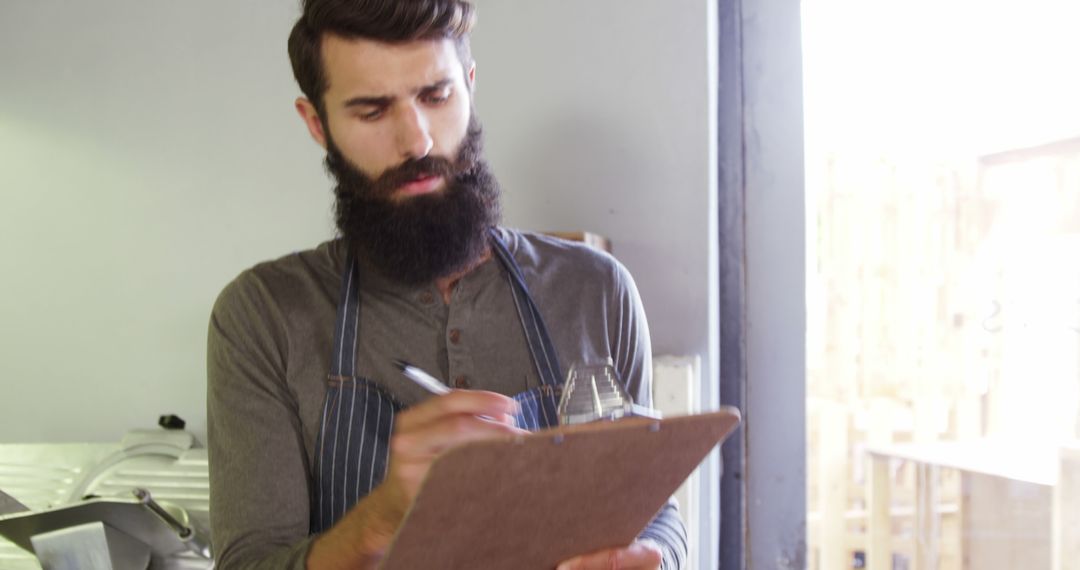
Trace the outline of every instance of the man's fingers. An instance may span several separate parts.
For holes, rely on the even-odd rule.
[[[387,483],[391,489],[397,489],[406,502],[412,500],[432,461],[445,450],[468,442],[492,439],[528,433],[515,427],[512,414],[517,411],[517,404],[513,399],[491,392],[460,390],[432,398],[408,409],[397,416],[390,444],[390,472]]]
[[[627,547],[603,550],[576,557],[560,564],[556,570],[658,570],[662,560],[662,555],[658,547],[654,543],[650,542],[637,542]]]
[[[464,415],[481,416],[508,424],[506,420],[518,411],[518,404],[511,398],[494,392],[465,390],[455,390],[447,394],[429,399],[411,408],[399,415],[395,422],[395,431],[407,432],[433,422],[447,416]]]
[[[407,460],[430,459],[450,447],[469,442],[528,433],[505,423],[468,414],[457,414],[450,416],[443,416],[424,425],[400,432],[392,438],[391,454]]]
[[[501,416],[491,417],[481,417],[481,418],[489,421],[493,421],[509,426],[513,427],[517,427],[515,416],[510,414],[502,414]]]

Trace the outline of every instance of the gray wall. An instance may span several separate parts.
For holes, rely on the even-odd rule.
[[[487,133],[488,153],[504,186],[508,221],[520,226],[540,230],[590,229],[612,238],[615,253],[635,276],[646,305],[656,353],[693,353],[707,356],[711,347],[709,324],[710,291],[715,290],[709,266],[715,247],[715,200],[710,165],[714,158],[714,131],[709,98],[715,58],[709,53],[709,32],[713,25],[711,2],[704,0],[590,0],[479,0],[480,16],[473,44],[478,63],[477,105]]]
[[[207,314],[219,289],[238,272],[256,262],[310,246],[331,236],[329,187],[321,167],[321,156],[292,110],[295,89],[285,53],[285,39],[298,10],[293,0],[212,2],[9,0],[0,5],[0,374],[0,442],[115,440],[128,428],[152,425],[160,412],[178,413],[200,436],[204,431],[204,348]],[[650,321],[656,353],[701,354],[704,365],[703,408],[715,405],[716,328],[714,131],[714,6],[706,0],[479,0],[480,18],[473,45],[478,62],[477,107],[487,133],[488,155],[505,189],[506,223],[533,230],[588,229],[611,237],[617,255],[637,278]],[[706,496],[706,518],[714,518],[715,499]]]
[[[799,3],[791,0],[741,1],[742,41],[746,272],[746,398],[744,409],[746,436],[746,568],[794,570],[806,568],[806,465],[805,400],[806,259],[803,130],[801,25]]]

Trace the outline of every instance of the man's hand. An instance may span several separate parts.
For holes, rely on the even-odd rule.
[[[557,570],[659,570],[662,560],[662,553],[660,547],[651,540],[640,540],[626,547],[598,551],[573,558],[558,565]]]
[[[519,407],[513,399],[493,392],[457,390],[425,401],[397,415],[390,443],[388,472],[384,481],[362,500],[340,521],[315,541],[309,554],[307,564],[308,569],[339,568],[373,568],[377,565],[397,528],[418,492],[422,481],[435,458],[444,451],[467,442],[491,439],[529,432],[513,427],[513,415]]]
[[[447,449],[469,442],[528,433],[514,426],[513,415],[517,410],[517,404],[513,399],[493,392],[477,391],[453,391],[448,394],[430,399],[396,416],[394,432],[390,442],[389,469],[383,485],[404,511],[412,502],[433,460]]]

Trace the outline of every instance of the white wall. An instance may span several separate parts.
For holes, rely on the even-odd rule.
[[[294,89],[284,43],[298,8],[290,1],[170,2],[130,0],[91,2],[16,0],[0,4],[0,360],[0,441],[116,441],[128,427],[152,426],[161,412],[179,413],[197,433],[205,433],[205,334],[209,309],[220,288],[239,271],[257,261],[316,243],[331,233],[330,200],[318,153],[291,110]]]
[[[160,412],[178,413],[200,435],[204,433],[204,345],[208,311],[219,289],[238,272],[256,262],[310,246],[332,235],[329,185],[322,171],[320,150],[311,143],[291,108],[296,93],[284,45],[298,10],[294,0],[210,2],[9,0],[0,5],[0,336],[0,442],[116,440],[127,428],[152,425]],[[649,316],[656,353],[701,354],[704,370],[703,406],[715,405],[716,328],[714,130],[714,9],[708,0],[479,0],[480,17],[472,48],[478,60],[477,109],[486,129],[488,155],[504,187],[507,224],[532,229],[588,229],[611,237],[617,255],[635,275]]]

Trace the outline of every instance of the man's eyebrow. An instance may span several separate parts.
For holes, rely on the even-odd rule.
[[[393,103],[396,97],[387,95],[385,96],[359,96],[348,99],[343,103],[343,107],[347,108],[357,106],[386,107]],[[415,94],[439,90],[444,88],[453,83],[453,78],[447,78],[428,85],[422,86],[412,91]]]
[[[416,90],[416,93],[421,93],[421,92],[437,90],[441,89],[453,83],[453,79],[447,78],[434,83],[420,88]]]
[[[388,96],[359,96],[348,99],[343,103],[343,107],[347,108],[357,106],[388,107],[396,97]]]

